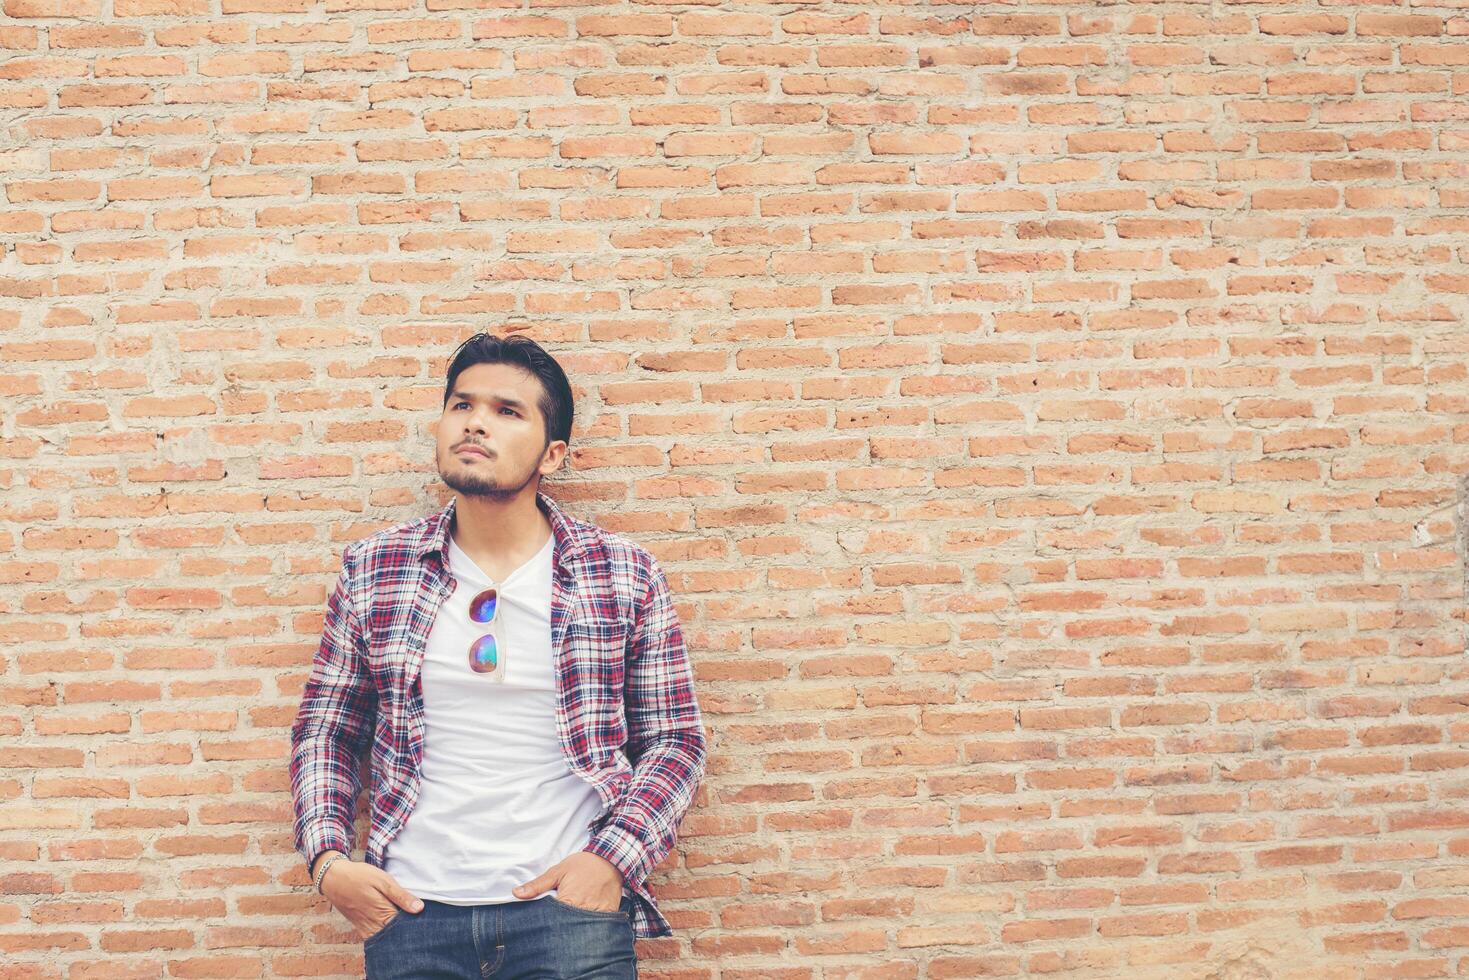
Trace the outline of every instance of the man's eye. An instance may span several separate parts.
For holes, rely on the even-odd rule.
[[[510,408],[506,407],[505,406],[504,411],[509,411],[513,415],[517,415],[517,413],[512,409],[508,409]]]

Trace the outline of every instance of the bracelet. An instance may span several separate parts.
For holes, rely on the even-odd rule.
[[[338,853],[330,856],[323,862],[316,875],[314,886],[318,893],[321,893],[321,885],[327,870],[333,862],[340,858],[345,857],[343,854]]]

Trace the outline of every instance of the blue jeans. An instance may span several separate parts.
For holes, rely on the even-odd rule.
[[[637,980],[637,970],[631,914],[634,899],[624,894],[619,911],[588,911],[548,895],[534,899],[464,906],[423,899],[424,908],[416,914],[399,909],[387,925],[363,941],[366,980],[619,980]]]

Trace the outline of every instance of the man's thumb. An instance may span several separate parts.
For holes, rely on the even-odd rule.
[[[423,906],[422,901],[399,884],[395,878],[382,869],[377,869],[379,873],[379,880],[376,884],[379,892],[397,906],[412,912],[422,911]]]

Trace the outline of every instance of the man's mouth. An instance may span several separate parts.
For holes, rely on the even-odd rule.
[[[471,445],[466,445],[455,451],[461,454],[467,453],[480,455],[488,458],[488,453],[479,447]]]

